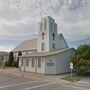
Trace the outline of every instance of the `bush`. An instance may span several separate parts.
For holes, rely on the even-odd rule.
[[[8,67],[10,66],[10,63],[9,62],[5,62],[5,66]]]
[[[76,52],[76,56],[72,58],[72,62],[74,63],[74,67],[76,71],[77,74],[82,75],[90,75],[90,45],[81,45],[77,48]]]
[[[90,60],[81,59],[76,56],[72,58],[72,62],[74,63],[74,67],[77,74],[80,75],[90,75]]]
[[[14,67],[18,68],[18,61],[14,61],[12,64],[12,67]]]
[[[77,56],[78,56],[82,59],[90,60],[90,45],[81,45],[77,48],[76,52]]]
[[[9,67],[11,67],[14,61],[13,52],[10,52],[9,55]]]

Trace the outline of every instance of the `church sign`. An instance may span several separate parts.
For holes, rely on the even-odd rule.
[[[54,63],[47,63],[47,66],[54,66]]]
[[[54,66],[54,63],[51,62],[51,59],[48,64],[47,62],[47,66]]]

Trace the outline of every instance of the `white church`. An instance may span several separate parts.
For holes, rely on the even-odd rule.
[[[71,57],[75,55],[75,50],[73,48],[69,48],[62,34],[58,34],[57,31],[57,24],[56,24],[54,19],[49,16],[47,16],[43,18],[42,18],[40,23],[39,21],[38,30],[38,37],[35,39],[27,40],[22,42],[22,43],[12,50],[12,51],[14,54],[14,59],[17,59],[19,50],[21,53],[22,51],[22,55],[20,56],[19,57],[19,70],[24,71],[37,73],[46,74],[58,74],[70,72],[70,61]]]

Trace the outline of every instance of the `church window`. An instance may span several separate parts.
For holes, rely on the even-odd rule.
[[[44,51],[45,49],[45,43],[41,43],[41,50]]]
[[[51,32],[52,30],[52,26],[53,26],[51,21]]]
[[[55,34],[54,33],[52,35],[54,41],[55,37]]]
[[[42,36],[42,40],[44,40],[45,34],[43,31],[41,35]]]
[[[32,58],[32,62],[31,66],[34,67],[35,62],[34,58]]]
[[[26,65],[28,68],[29,64],[29,59],[27,59],[26,61]]]
[[[41,59],[38,59],[38,68],[41,68]]]
[[[40,23],[40,31],[42,31],[42,23]]]
[[[52,48],[55,49],[55,43],[52,43]]]
[[[21,61],[21,66],[23,66],[23,58]]]
[[[47,29],[46,20],[45,18],[45,23],[44,27],[45,25],[45,31]]]

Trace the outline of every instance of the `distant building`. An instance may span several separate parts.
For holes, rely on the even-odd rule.
[[[4,66],[5,62],[8,62],[9,58],[9,53],[5,52],[1,52],[0,57],[0,66]]]
[[[70,72],[69,66],[70,60],[71,57],[75,55],[75,52],[73,48],[69,48],[62,34],[58,34],[57,31],[57,24],[56,24],[54,19],[49,16],[42,18],[40,23],[39,21],[38,30],[38,37],[37,39],[27,40],[23,42],[11,51],[15,52],[14,53],[14,59],[17,60],[18,56],[18,54],[19,50],[22,54],[22,56],[19,56],[19,68],[21,71],[25,71],[38,73],[47,74],[58,74]]]

